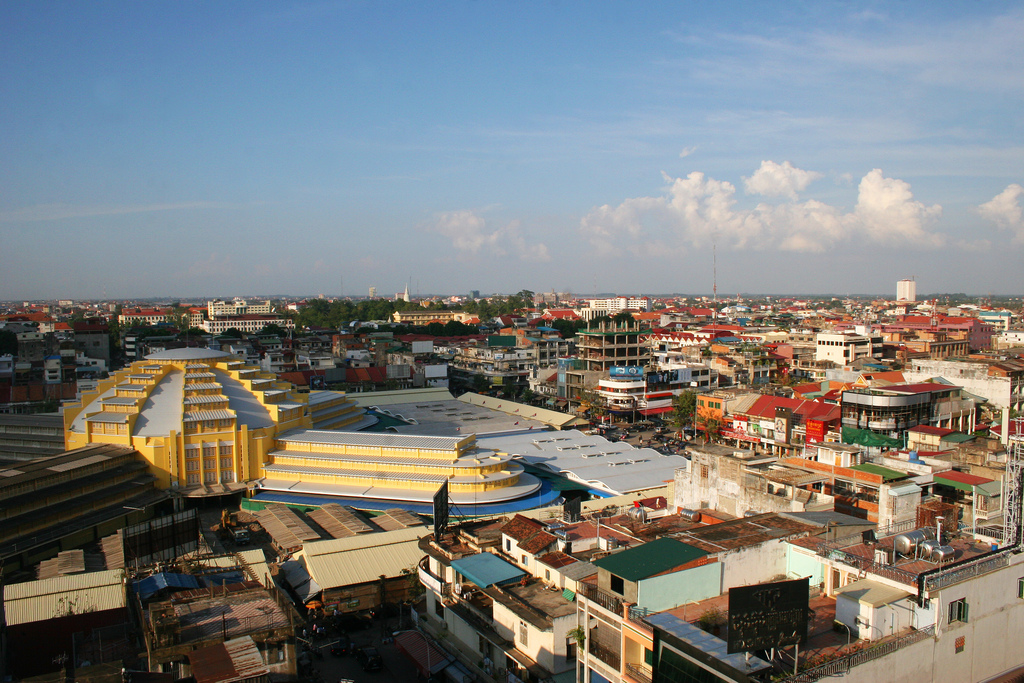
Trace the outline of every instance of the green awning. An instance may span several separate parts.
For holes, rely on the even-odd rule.
[[[904,445],[901,440],[889,437],[864,429],[858,429],[850,427],[842,427],[842,442],[848,444],[856,444],[868,447],[900,447]]]
[[[565,599],[571,602],[575,600],[575,593],[569,588],[564,589],[562,594]]]

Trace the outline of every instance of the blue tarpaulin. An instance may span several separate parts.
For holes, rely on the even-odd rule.
[[[480,553],[472,556],[452,561],[451,566],[454,570],[481,588],[486,588],[493,585],[501,585],[518,582],[527,575],[523,570],[490,553]]]
[[[161,591],[168,588],[175,590],[183,590],[199,588],[199,583],[195,576],[184,574],[164,572],[133,582],[133,590],[144,600]]]

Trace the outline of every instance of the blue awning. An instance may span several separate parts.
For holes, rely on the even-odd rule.
[[[479,553],[479,554],[453,561],[451,563],[452,568],[467,579],[481,588],[486,588],[493,585],[503,585],[518,582],[527,575],[523,570],[490,553]]]

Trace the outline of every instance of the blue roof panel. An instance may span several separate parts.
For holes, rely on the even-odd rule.
[[[523,570],[490,553],[479,553],[479,554],[452,561],[451,566],[457,572],[465,577],[481,588],[485,588],[495,585],[502,585],[516,582],[524,578],[526,574]]]

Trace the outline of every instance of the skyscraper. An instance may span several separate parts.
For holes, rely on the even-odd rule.
[[[916,301],[916,283],[914,279],[904,279],[897,282],[897,287],[896,300],[912,302]]]

